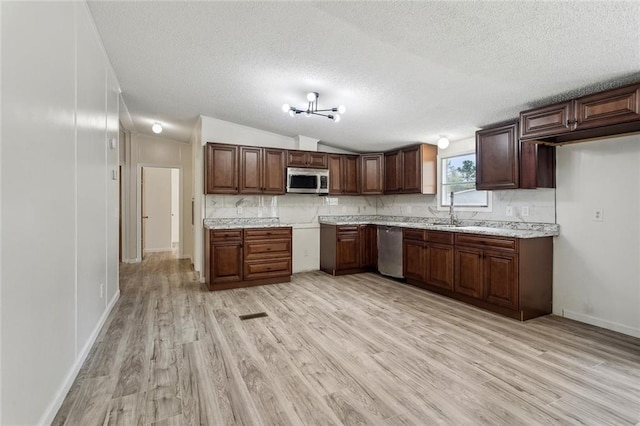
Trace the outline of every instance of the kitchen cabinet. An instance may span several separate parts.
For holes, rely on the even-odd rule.
[[[476,189],[480,190],[523,189],[533,189],[541,187],[555,188],[555,147],[518,141],[518,123],[513,123],[508,125],[486,129],[476,132]]]
[[[288,150],[287,153],[287,162],[286,160],[287,167],[295,167],[310,168],[327,169],[328,167],[327,153],[308,151],[302,151]]]
[[[384,154],[384,193],[412,193],[435,194],[437,189],[436,176],[436,169],[437,147],[434,145],[424,144],[420,144]]]
[[[384,155],[380,153],[378,154],[368,154],[360,156],[360,194],[365,195],[383,194],[384,190]]]
[[[291,227],[209,230],[205,233],[206,237],[205,246],[206,250],[205,277],[209,290],[217,290],[284,282],[289,282],[292,271],[292,240]]]
[[[338,275],[376,270],[377,266],[377,227],[373,225],[335,225],[321,224],[320,233],[320,270],[333,275]]]
[[[205,181],[204,185],[206,194],[234,194],[238,192],[238,147],[233,145],[208,143],[205,148]]]
[[[285,194],[285,151],[280,149],[239,146],[239,193],[244,194]]]
[[[515,189],[519,187],[519,142],[517,138],[517,122],[508,125],[484,130],[476,132],[476,189],[483,190]]]
[[[559,144],[640,131],[640,84],[634,84],[583,96],[579,98],[527,110],[520,113],[520,140],[525,141]]]
[[[359,193],[358,156],[356,155],[328,154],[329,181],[329,195],[356,195]]]
[[[453,234],[449,232],[408,229],[403,230],[403,273],[408,283],[426,288],[433,286],[453,290]]]

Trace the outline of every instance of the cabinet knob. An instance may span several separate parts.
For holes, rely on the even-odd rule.
[[[567,125],[569,126],[575,124],[577,124],[578,120],[576,119],[568,119],[567,121]]]

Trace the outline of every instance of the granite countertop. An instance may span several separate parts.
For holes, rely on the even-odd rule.
[[[322,224],[341,225],[371,224],[372,225],[434,230],[461,233],[467,233],[518,238],[539,238],[559,235],[559,224],[513,222],[470,220],[460,220],[458,226],[452,227],[447,224],[445,220],[438,218],[429,218],[394,216],[320,216],[318,221]]]
[[[211,230],[220,229],[245,228],[258,228],[281,227],[292,226],[290,225],[281,223],[277,217],[275,218],[271,217],[269,218],[228,218],[208,219],[204,219],[204,227]]]

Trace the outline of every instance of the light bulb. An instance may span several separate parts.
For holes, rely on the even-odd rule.
[[[317,94],[314,92],[309,92],[307,95],[307,100],[310,102],[314,102],[317,98]]]
[[[154,133],[159,134],[163,131],[162,125],[157,122],[155,122],[152,126],[151,128]]]
[[[291,108],[290,105],[285,103],[284,105],[283,103],[282,109],[284,113],[289,112]]]
[[[345,113],[346,109],[347,108],[343,105],[340,105],[337,109],[337,111],[341,114]]]
[[[335,114],[333,117],[333,121],[335,122],[339,122],[341,118],[340,114]]]
[[[293,117],[295,114],[294,110],[292,109],[291,109],[287,112],[289,112],[289,115]]]
[[[450,142],[448,138],[444,137],[440,137],[438,140],[437,144],[438,148],[442,149],[446,149],[449,146]]]

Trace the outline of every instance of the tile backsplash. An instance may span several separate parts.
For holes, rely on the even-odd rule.
[[[408,194],[369,196],[323,196],[300,194],[276,195],[206,195],[206,203],[205,218],[262,217],[279,217],[281,222],[294,224],[309,223],[317,223],[318,216],[343,215],[385,215],[439,218],[448,217],[448,209],[438,211],[436,195]],[[492,192],[492,208],[490,212],[455,211],[456,216],[462,219],[472,219],[520,222],[555,223],[555,189],[538,189],[534,190],[505,190]],[[512,207],[513,212],[512,216],[507,216],[507,207]],[[529,210],[529,216],[523,216],[523,207]]]

